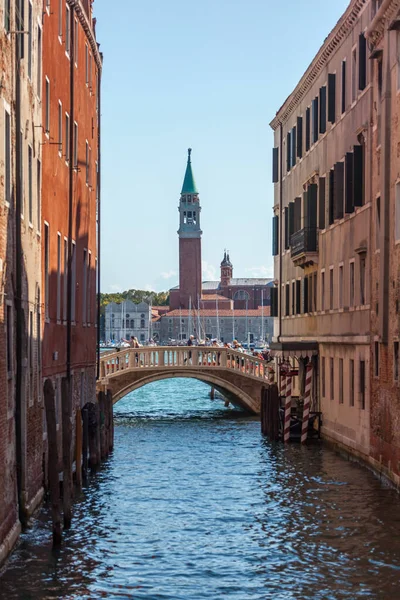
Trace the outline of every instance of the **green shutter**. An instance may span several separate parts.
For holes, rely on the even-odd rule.
[[[273,317],[277,317],[278,315],[278,288],[274,286],[274,287],[271,288],[271,295],[270,293],[271,303],[270,316]]]
[[[366,86],[367,72],[367,55],[366,40],[364,34],[360,34],[359,37],[358,49],[359,65],[359,90],[364,90]]]
[[[353,162],[353,196],[354,206],[362,206],[364,202],[364,180],[363,157],[363,147],[359,145],[354,146]]]
[[[278,168],[279,166],[279,162],[278,147],[274,147],[273,149],[273,153],[272,160],[273,158],[272,175],[272,179],[273,183],[277,183],[279,180],[279,172]]]
[[[287,140],[286,142],[287,146],[286,150],[287,156],[286,154],[287,160],[287,172],[289,172],[291,167],[291,134],[289,131],[287,134]]]
[[[295,219],[294,214],[295,216],[295,212],[294,208],[295,206],[294,202],[290,202],[288,208],[288,222],[289,244],[290,246],[291,240],[291,236],[294,234],[295,230]]]
[[[272,229],[272,252],[273,256],[275,256],[279,254],[279,216],[275,215],[273,218]]]
[[[321,230],[325,229],[325,192],[326,182],[325,177],[321,177],[319,180],[318,192],[319,196],[319,214],[318,225]]]
[[[302,117],[297,117],[297,150],[296,148],[298,158],[302,158],[303,146],[302,147],[303,137],[303,121]]]
[[[334,124],[336,117],[336,75],[329,73],[328,76],[328,121]]]
[[[310,108],[309,106],[306,110],[306,128],[305,145],[306,153],[310,148],[310,143],[311,137],[310,133],[311,125],[311,121]]]
[[[334,204],[335,208],[334,213],[334,218],[339,219],[343,218],[344,212],[344,162],[337,162],[334,167]]]
[[[326,108],[327,100],[326,95],[326,86],[320,87],[319,98],[319,112],[320,110],[319,119],[319,132],[323,135],[326,131],[327,119]]]
[[[354,200],[353,195],[354,191],[353,178],[353,153],[347,152],[345,158],[345,213],[352,213],[354,210]]]

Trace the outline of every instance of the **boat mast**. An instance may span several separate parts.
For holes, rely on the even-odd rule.
[[[262,301],[261,306],[262,315],[261,332],[261,338],[263,341],[264,343],[264,313],[263,294],[263,288],[261,291],[261,297]]]
[[[191,295],[189,298],[189,306],[188,323],[188,332],[189,338],[192,333],[192,329],[191,314]]]
[[[218,296],[216,299],[216,309],[217,327],[217,340],[220,341],[220,333],[219,320],[218,303]]]
[[[179,321],[180,323],[179,328],[179,332],[180,340],[182,340],[182,315],[181,306],[179,309]]]
[[[197,316],[197,320],[198,334],[199,340],[202,339],[201,325],[200,308],[200,297],[198,294],[198,305]],[[204,331],[203,333],[203,337],[205,337],[204,335]]]
[[[233,303],[232,314],[232,340],[236,339],[235,338],[235,328],[234,311],[234,305]]]

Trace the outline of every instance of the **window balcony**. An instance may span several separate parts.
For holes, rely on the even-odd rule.
[[[291,255],[292,260],[296,266],[304,267],[318,262],[318,231],[316,227],[311,228],[307,227],[296,232],[290,237]]]

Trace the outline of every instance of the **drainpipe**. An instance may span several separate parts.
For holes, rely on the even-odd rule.
[[[25,504],[23,478],[23,436],[24,430],[22,422],[23,416],[23,387],[22,383],[23,373],[22,363],[23,355],[23,333],[24,329],[23,318],[22,293],[23,259],[21,225],[22,193],[21,168],[21,140],[20,136],[21,126],[21,90],[20,67],[21,54],[20,49],[20,34],[16,31],[15,36],[15,148],[16,154],[15,219],[16,267],[15,301],[16,317],[16,376],[15,399],[16,439],[16,457],[19,518],[22,523],[26,522],[24,508]],[[19,21],[19,4],[15,2],[15,29]]]
[[[282,251],[283,229],[283,186],[282,182],[283,178],[283,127],[281,122],[280,125],[280,142],[279,147],[280,151],[279,160],[280,165],[279,174],[279,242],[278,246],[279,256],[279,271],[278,294],[279,301],[278,304],[278,330],[277,341],[281,342],[282,322]]]
[[[97,233],[98,237],[97,244],[97,321],[97,379],[99,379],[100,373],[100,341],[101,333],[100,328],[101,324],[100,311],[101,306],[100,295],[100,283],[101,279],[100,274],[101,270],[100,266],[101,266],[100,254],[101,250],[101,71],[98,67],[98,80],[97,84],[98,102],[98,162],[97,185],[97,192],[98,196],[97,209],[98,213],[97,220]]]
[[[74,54],[75,32],[74,22],[75,14],[74,6],[72,4],[70,7],[70,112],[69,110],[70,118],[69,124],[70,130],[69,136],[70,140],[69,155],[69,191],[68,214],[68,262],[67,285],[67,323],[66,368],[66,374],[69,385],[69,402],[72,398],[71,379],[71,363],[72,341],[72,293],[76,294],[76,290],[72,290],[72,270],[73,266],[72,253],[73,220],[74,170],[75,165],[73,164],[74,154],[74,83],[75,75]]]

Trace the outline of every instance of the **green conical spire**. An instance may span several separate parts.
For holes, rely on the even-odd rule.
[[[191,161],[191,154],[192,150],[190,147],[188,150],[188,158],[185,176],[181,192],[181,194],[197,194],[198,192],[194,179],[192,170]]]

